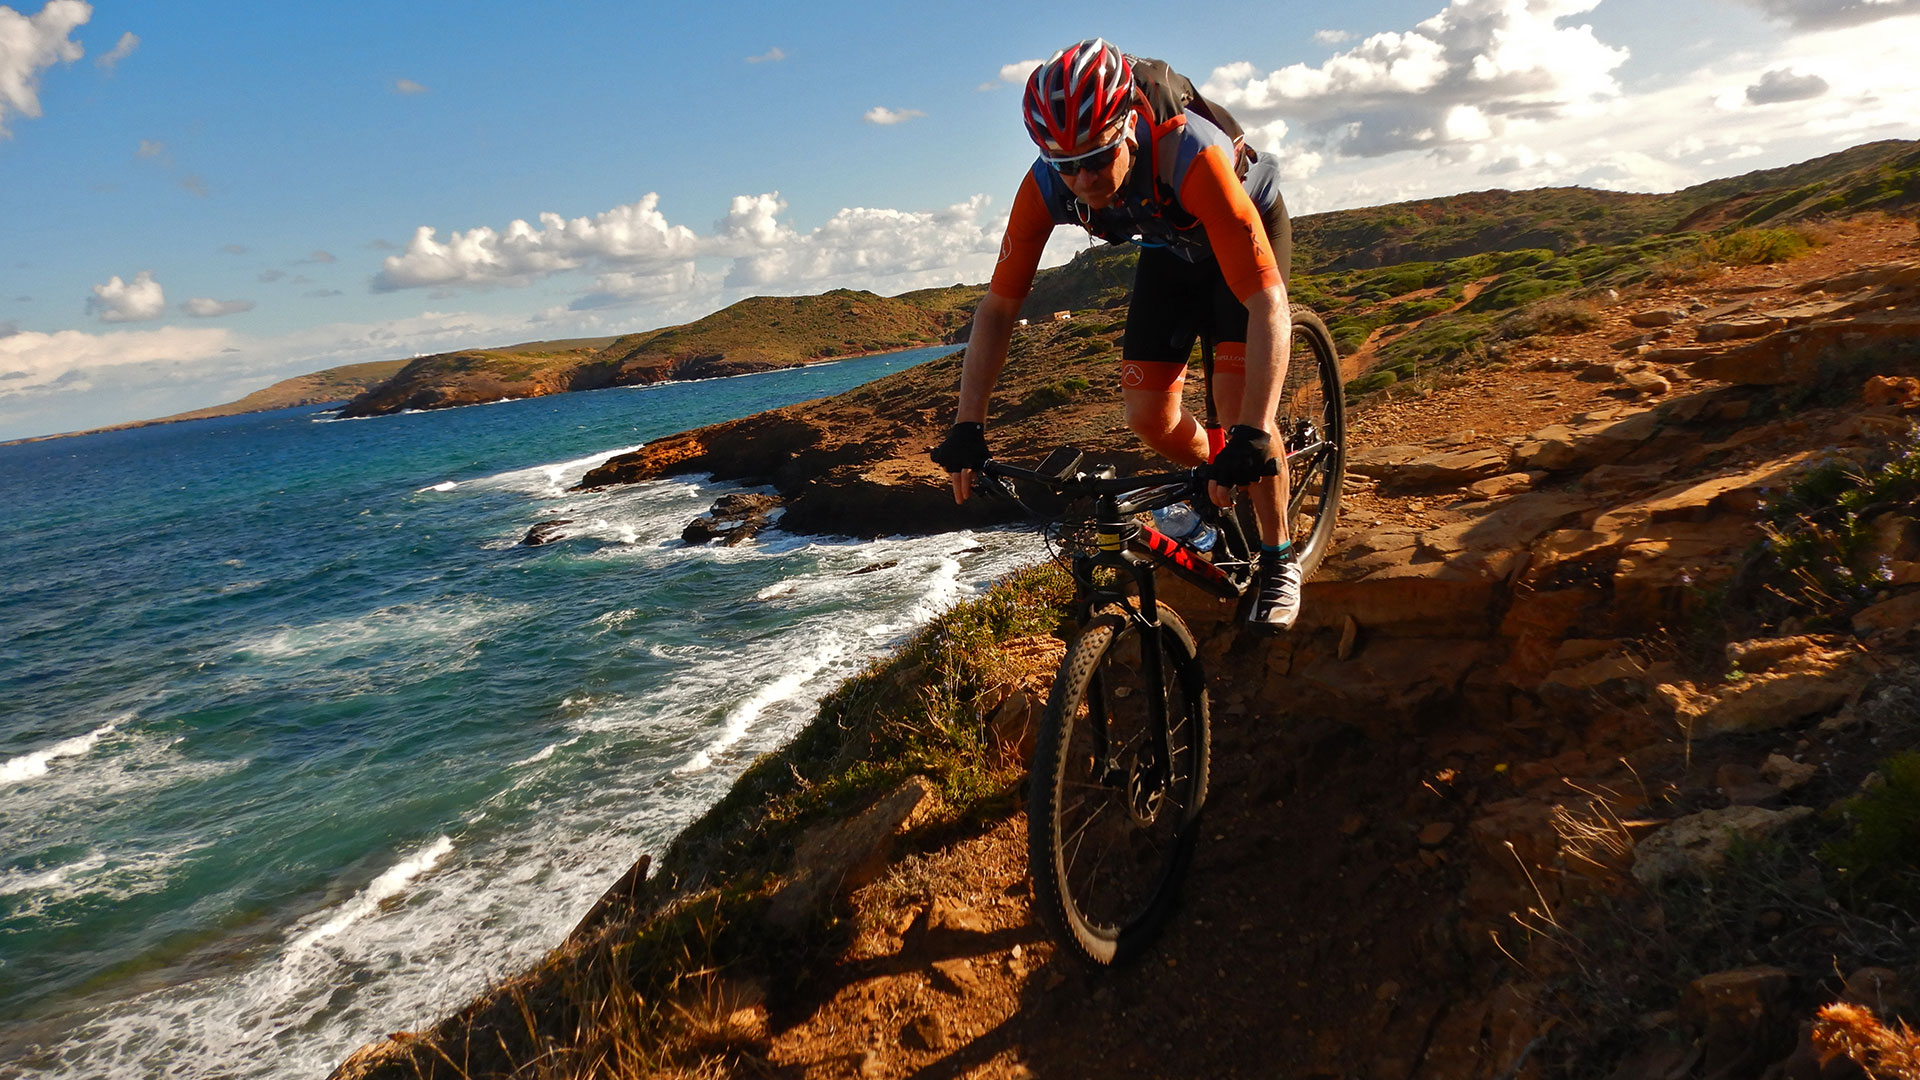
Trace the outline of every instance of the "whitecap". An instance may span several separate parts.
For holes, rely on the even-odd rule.
[[[744,738],[757,718],[771,706],[796,697],[808,681],[824,668],[845,654],[845,645],[836,636],[826,638],[812,653],[800,659],[797,664],[754,692],[728,712],[719,735],[687,762],[673,770],[680,775],[710,768],[716,755],[724,753]]]
[[[429,492],[449,492],[455,490],[458,486],[457,482],[451,481],[444,481],[439,483],[418,489],[415,494],[421,494]]]
[[[411,854],[379,875],[330,918],[319,926],[299,934],[290,944],[287,956],[291,959],[322,941],[338,934],[375,911],[383,902],[404,892],[415,879],[433,869],[438,862],[453,850],[453,840],[443,835],[426,847]]]
[[[0,783],[21,784],[44,776],[50,771],[51,763],[60,758],[84,756],[103,738],[114,731],[118,720],[101,726],[86,734],[61,741],[45,749],[14,757],[0,765]]]

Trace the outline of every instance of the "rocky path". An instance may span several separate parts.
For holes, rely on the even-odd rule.
[[[1744,685],[1695,685],[1658,632],[1683,606],[1690,582],[1727,575],[1750,540],[1760,496],[1811,455],[1857,445],[1911,414],[1912,394],[1870,407],[1857,397],[1765,415],[1779,400],[1672,361],[1668,350],[1741,313],[1804,306],[1808,287],[1868,267],[1920,261],[1910,222],[1862,223],[1788,267],[1753,267],[1606,307],[1598,330],[1529,342],[1504,369],[1473,373],[1421,397],[1383,402],[1353,420],[1356,452],[1339,551],[1307,591],[1311,625],[1280,645],[1239,638],[1208,600],[1184,599],[1215,673],[1215,777],[1207,824],[1181,913],[1149,960],[1127,971],[1090,973],[1059,958],[1027,907],[1023,819],[907,861],[855,896],[856,943],[810,995],[771,1014],[763,1068],[793,1077],[1248,1076],[1486,1077],[1542,1074],[1526,1057],[1559,1018],[1526,958],[1546,911],[1624,880],[1618,859],[1586,879],[1569,869],[1567,820],[1632,820],[1629,845],[1670,822],[1745,809],[1758,832],[1848,789],[1866,767],[1843,735],[1868,686],[1904,662],[1906,637],[1870,620],[1857,639],[1786,638],[1753,646]],[[1654,1016],[1647,1030],[1693,1045],[1699,1067],[1713,1031]],[[1670,313],[1665,340],[1616,344],[1643,334],[1648,311]],[[1912,312],[1912,293],[1880,295]]]

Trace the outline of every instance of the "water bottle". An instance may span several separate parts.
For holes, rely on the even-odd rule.
[[[1154,510],[1152,514],[1157,529],[1171,538],[1184,543],[1203,554],[1211,552],[1218,539],[1218,531],[1213,525],[1203,522],[1197,510],[1188,502],[1180,502]]]

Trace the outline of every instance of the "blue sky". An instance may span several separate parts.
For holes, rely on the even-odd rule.
[[[148,418],[233,399],[282,378],[332,365],[531,340],[622,333],[692,319],[748,295],[859,287],[884,293],[986,278],[1014,187],[1032,152],[1017,118],[1018,86],[1032,62],[1085,35],[1169,60],[1240,117],[1259,148],[1282,156],[1294,214],[1466,191],[1566,183],[1651,192],[1811,157],[1871,139],[1920,137],[1920,0],[1369,0],[1339,6],[1228,2],[1102,10],[1032,5],[485,3],[278,5],[196,2],[121,4],[57,0],[0,8],[0,439]],[[1061,230],[1048,257],[1061,261],[1086,242]]]

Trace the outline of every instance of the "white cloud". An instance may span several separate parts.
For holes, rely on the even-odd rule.
[[[137,157],[150,160],[164,158],[166,154],[166,148],[164,143],[157,140],[141,139],[135,152]]]
[[[181,305],[181,309],[188,315],[198,318],[212,318],[249,311],[255,306],[253,301],[240,299],[220,301],[209,298],[190,298]]]
[[[1447,8],[1408,31],[1378,33],[1316,67],[1300,63],[1262,74],[1252,63],[1240,62],[1216,68],[1202,90],[1251,128],[1284,116],[1315,149],[1349,157],[1375,157],[1412,149],[1434,150],[1493,140],[1546,121],[1591,113],[1622,92],[1612,73],[1627,59],[1627,50],[1600,43],[1590,26],[1560,26],[1561,21],[1593,9],[1599,0],[1454,0]]]
[[[1747,86],[1744,93],[1745,100],[1752,104],[1772,104],[1810,99],[1826,93],[1831,88],[1825,80],[1814,74],[1797,74],[1789,69],[1781,68],[1764,72],[1757,83]]]
[[[96,65],[103,70],[111,71],[116,68],[118,63],[134,52],[140,42],[140,38],[130,31],[124,33],[112,49],[95,60]]]
[[[1780,166],[1874,139],[1920,137],[1920,76],[1912,62],[1910,41],[1920,40],[1920,16],[1871,24],[1802,32],[1737,53],[1712,52],[1697,70],[1663,74],[1647,87],[1626,87],[1616,96],[1558,116],[1505,116],[1475,104],[1489,122],[1491,138],[1369,158],[1329,154],[1316,169],[1290,170],[1285,196],[1295,215],[1482,189],[1491,175],[1501,187],[1515,189],[1574,184],[1617,190],[1666,191],[1747,169]],[[1815,96],[1758,105],[1748,98],[1748,88],[1768,85],[1768,72],[1818,72],[1829,89]],[[1286,169],[1299,155],[1332,146],[1282,130],[1278,150]],[[1444,114],[1435,141],[1446,129]]]
[[[29,330],[0,338],[0,399],[58,385],[63,389],[79,389],[90,385],[92,376],[99,371],[159,364],[198,363],[217,356],[229,345],[229,334],[226,330],[166,327],[141,331],[123,331],[97,334],[70,330],[49,334]]]
[[[934,284],[983,280],[990,274],[1004,224],[984,195],[939,210],[911,211],[877,208],[844,208],[819,227],[803,233],[781,218],[788,206],[777,192],[732,197],[725,215],[703,234],[667,221],[654,195],[590,218],[563,219],[558,214],[542,214],[540,229],[518,220],[501,233],[484,226],[452,233],[443,243],[431,227],[421,227],[404,253],[386,258],[373,286],[378,291],[522,286],[563,271],[587,269],[598,274],[591,287],[567,307],[579,311],[640,302],[714,309],[731,294],[796,292],[821,287],[850,287],[894,291]],[[727,260],[724,270],[702,271],[699,261]]]
[[[201,198],[209,197],[209,190],[203,177],[196,173],[189,173],[179,179],[178,186],[189,193]]]
[[[298,261],[302,264],[329,264],[337,262],[336,256],[324,250],[316,249],[306,259]]]
[[[757,56],[750,56],[746,58],[746,62],[753,64],[777,62],[784,60],[786,55],[783,50],[776,46],[765,53]]]
[[[1802,29],[1818,29],[1858,25],[1890,18],[1920,13],[1920,0],[1745,0],[1770,16]]]
[[[164,313],[166,304],[162,287],[153,277],[150,270],[141,270],[130,283],[115,275],[106,283],[92,286],[93,297],[87,303],[87,309],[105,323],[144,321],[160,318]]]
[[[997,90],[1009,84],[1021,86],[1025,85],[1033,71],[1042,65],[1043,61],[1039,59],[1020,60],[1000,67],[996,79],[981,83],[976,89],[982,92]]]
[[[0,137],[7,134],[6,119],[9,110],[30,117],[40,117],[41,111],[38,94],[38,83],[40,72],[56,63],[70,63],[84,55],[83,47],[69,37],[73,30],[87,22],[92,14],[91,6],[79,0],[50,0],[37,15],[27,17],[9,7],[0,7]]]
[[[1354,35],[1349,31],[1334,29],[1323,29],[1314,32],[1313,39],[1316,43],[1326,46],[1331,46],[1344,43],[1352,39]]]
[[[644,266],[648,263],[681,260],[694,254],[700,240],[685,226],[669,225],[658,209],[658,193],[649,193],[637,202],[613,208],[591,218],[566,219],[555,213],[539,214],[540,228],[524,220],[513,220],[502,233],[485,226],[451,233],[445,243],[437,239],[435,228],[420,226],[402,254],[386,257],[372,287],[379,292],[427,286],[524,285],[540,277],[596,262],[609,265]]]
[[[427,88],[410,79],[394,79],[393,84],[393,92],[397,94],[423,94],[427,92]]]
[[[868,123],[883,126],[895,125],[926,115],[921,110],[911,109],[894,110],[883,106],[877,106],[864,113],[863,120]]]

